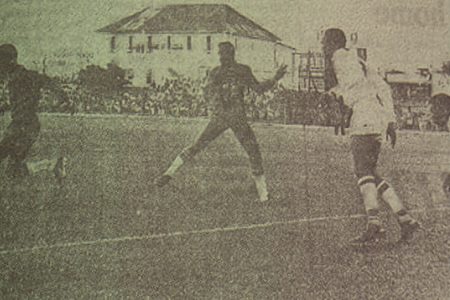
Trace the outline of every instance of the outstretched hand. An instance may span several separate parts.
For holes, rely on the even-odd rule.
[[[273,78],[277,81],[283,78],[284,76],[287,72],[287,68],[288,66],[284,64],[277,70],[275,77]]]
[[[328,90],[330,91],[326,91],[325,94],[329,96],[333,99],[337,99],[338,98],[336,94],[333,90]]]

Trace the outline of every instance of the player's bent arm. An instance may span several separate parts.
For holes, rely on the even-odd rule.
[[[382,105],[384,111],[386,123],[397,123],[397,119],[395,113],[394,105],[390,87],[386,86],[382,86],[378,88],[378,92],[377,95],[378,99]]]
[[[253,90],[258,94],[263,94],[263,93],[268,91],[274,87],[276,85],[277,81],[273,79],[268,79],[270,80],[265,80],[259,83],[253,87]]]
[[[256,93],[261,94],[273,88],[281,78],[285,75],[287,66],[283,66],[278,69],[276,74],[275,74],[274,78],[260,82],[257,81],[249,67],[247,67],[247,71],[250,81],[250,85]]]

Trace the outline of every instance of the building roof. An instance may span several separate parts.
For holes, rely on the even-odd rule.
[[[158,11],[148,8],[134,14],[98,30],[100,32],[115,34],[145,33],[147,34],[170,33],[229,33],[234,35],[276,42],[281,40],[277,36],[262,27],[246,17],[242,15],[230,6],[221,4],[201,4],[187,5],[183,4],[181,5],[167,5]]]

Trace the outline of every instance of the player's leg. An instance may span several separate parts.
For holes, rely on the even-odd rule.
[[[401,240],[408,240],[412,238],[414,233],[420,226],[418,222],[411,216],[401,200],[398,196],[393,187],[386,181],[379,177],[377,177],[377,188],[378,192],[381,197],[389,206],[394,213],[401,228]]]
[[[32,175],[45,171],[52,171],[55,166],[57,161],[56,157],[55,159],[46,159],[38,161],[28,162],[27,161],[27,166],[30,174]]]
[[[445,94],[439,94],[432,97],[429,102],[429,113],[431,113],[433,125],[441,130],[446,128],[448,132],[448,124],[450,116],[450,96]],[[439,171],[433,174],[428,174],[429,187],[433,200],[437,202],[443,200],[450,199],[450,173],[448,169],[448,165],[443,165]]]
[[[263,167],[262,158],[257,140],[253,130],[247,122],[242,118],[232,123],[231,127],[236,137],[246,152],[249,158],[250,163],[253,176],[259,197],[262,202],[269,200],[269,194],[267,189],[267,185]]]
[[[355,166],[359,177],[366,173],[366,179],[361,178],[359,183],[365,204],[369,220],[369,227],[376,228],[370,223],[379,223],[379,219],[375,218],[378,214],[378,205],[377,196],[380,195],[383,200],[387,203],[395,214],[401,227],[401,239],[410,239],[412,235],[419,227],[418,222],[412,218],[394,190],[389,183],[384,180],[377,174],[376,169],[381,146],[380,136],[374,135],[368,135],[363,137],[359,136],[352,138],[352,149],[355,160]],[[371,221],[371,219],[376,221]]]
[[[53,172],[55,176],[60,183],[65,179],[67,175],[66,171],[67,159],[65,156],[62,155],[57,158],[40,160],[40,161],[27,162],[27,166],[30,176],[41,172]]]
[[[441,174],[442,184],[442,188],[446,197],[450,200],[450,173],[446,172],[445,172]]]
[[[61,180],[66,177],[66,173],[65,168],[66,158],[63,156],[53,159],[47,159],[36,162],[25,162],[25,160],[28,155],[30,150],[37,139],[40,131],[40,125],[38,119],[25,124],[12,124],[10,137],[11,143],[10,160],[8,168],[12,177],[23,177],[29,175],[33,175],[39,172],[46,171],[53,171],[57,179]]]
[[[62,150],[58,157],[50,159],[45,159],[40,161],[28,162],[26,164],[27,170],[29,175],[34,175],[40,172],[53,172],[53,173],[59,184],[62,184],[67,175],[66,171],[67,157],[66,159],[65,154]],[[31,148],[36,141],[38,137],[40,130],[40,126],[39,121],[36,120],[34,123],[29,125],[24,131],[21,138],[22,149],[18,152],[18,160],[24,160],[28,153]]]
[[[32,145],[34,141],[27,138],[28,133],[26,128],[19,126],[13,126],[14,137],[12,143],[13,151],[11,151],[7,169],[9,175],[14,178],[21,178],[25,177],[29,175],[29,170],[25,161],[26,156],[27,156]]]
[[[213,116],[210,120],[208,124],[195,141],[192,145],[184,149],[174,160],[164,174],[155,180],[155,184],[160,187],[166,185],[173,177],[177,171],[181,168],[184,163],[193,159],[195,155],[207,147],[207,145],[221,134],[227,129],[228,129],[228,125],[226,121],[220,118]]]
[[[340,129],[342,137],[343,136],[345,136],[345,125],[346,119],[345,121],[345,117],[344,113],[341,117]]]
[[[8,163],[6,169],[6,173],[9,177],[14,178],[20,178],[28,175],[28,171],[24,162],[24,156],[27,153],[23,153],[23,129],[21,125],[16,123],[12,122],[8,127],[0,144],[0,160],[4,160],[5,158],[9,157]]]
[[[358,185],[363,201],[367,217],[367,227],[365,232],[359,237],[353,240],[353,242],[362,243],[369,242],[384,238],[385,232],[382,227],[381,221],[379,217],[379,211],[378,194],[376,186],[376,164],[380,148],[379,136],[371,135],[357,135],[352,136],[351,147],[353,157],[356,176],[358,177]]]
[[[14,144],[15,136],[14,131],[11,125],[5,130],[5,131],[4,135],[0,142],[0,162],[1,162],[7,158],[10,154],[14,152]]]
[[[14,134],[14,151],[10,155],[10,162],[9,166],[11,174],[15,177],[22,177],[30,175],[30,170],[25,160],[31,148],[36,141],[39,134],[40,129],[40,125],[38,121],[34,122],[30,122],[29,124],[13,124],[12,126]]]

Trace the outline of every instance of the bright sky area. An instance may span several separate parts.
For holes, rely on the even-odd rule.
[[[384,69],[394,68],[408,70],[431,65],[435,67],[450,59],[450,37],[449,30],[450,12],[450,0],[395,0],[260,0],[256,1],[240,0],[177,0],[103,0],[99,1],[85,0],[16,0],[1,4],[0,17],[1,31],[0,42],[12,42],[17,44],[25,63],[56,52],[73,50],[90,52],[95,51],[97,43],[95,30],[148,6],[159,7],[166,4],[226,3],[254,21],[283,39],[284,43],[294,46],[300,51],[318,48],[317,35],[319,31],[331,27],[340,27],[348,34],[358,31],[358,42],[359,46],[368,48],[369,60]]]

